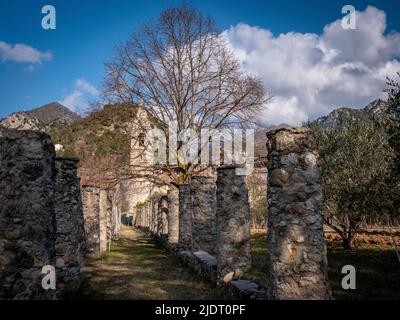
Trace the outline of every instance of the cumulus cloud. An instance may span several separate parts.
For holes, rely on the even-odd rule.
[[[83,79],[77,79],[74,84],[74,90],[65,97],[60,103],[68,108],[73,111],[80,113],[84,112],[88,108],[90,99],[95,98],[99,94],[97,89],[87,81]]]
[[[21,63],[40,64],[44,61],[52,60],[52,52],[42,52],[36,49],[25,44],[18,44],[12,45],[2,41],[0,41],[0,62],[11,61],[19,62]]]
[[[266,88],[275,98],[273,102],[267,105],[264,114],[264,124],[274,124],[285,123],[297,125],[304,121],[326,114],[337,107],[344,106],[360,108],[377,98],[384,98],[385,76],[394,76],[396,71],[400,71],[400,33],[396,32],[386,33],[386,12],[370,6],[363,11],[356,13],[357,23],[355,30],[346,30],[341,27],[341,18],[325,26],[321,34],[291,32],[275,36],[268,30],[243,24],[239,24],[223,32],[230,46],[245,70],[258,75],[264,82]]]
[[[75,86],[80,90],[84,92],[90,93],[91,95],[96,96],[98,95],[98,90],[92,85],[85,80],[81,79],[77,79],[75,83]]]

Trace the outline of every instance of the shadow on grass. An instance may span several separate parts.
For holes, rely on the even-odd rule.
[[[400,299],[400,264],[397,259],[395,250],[388,246],[370,246],[347,251],[342,250],[340,242],[327,242],[328,256],[328,268],[329,278],[332,288],[333,298],[340,300],[356,300],[365,299],[369,300],[388,299]],[[248,278],[255,279],[266,287],[268,284],[268,258],[267,241],[265,232],[260,232],[256,233],[252,233],[251,246],[253,268],[244,275]],[[342,278],[346,275],[341,273],[343,265],[351,265],[355,267],[356,271],[356,290],[343,290],[341,286]]]
[[[103,254],[101,258],[92,260],[84,273],[84,281],[80,292],[76,298],[83,299],[197,299],[201,300],[214,299],[226,299],[230,298],[222,289],[204,280],[197,274],[193,272],[177,258],[160,245],[138,231],[130,228],[125,228],[120,240],[113,243],[111,252]]]
[[[372,246],[346,251],[341,248],[339,243],[328,243],[328,269],[334,298],[339,299],[370,299],[374,300],[383,299],[400,299],[400,264],[396,256],[395,250],[387,247]],[[343,290],[341,287],[342,278],[346,275],[340,273],[344,265],[351,265],[355,267],[356,271],[356,290]]]

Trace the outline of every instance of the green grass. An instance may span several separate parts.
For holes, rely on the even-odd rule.
[[[338,300],[381,299],[400,299],[400,263],[397,259],[396,254],[394,249],[388,246],[372,245],[352,250],[346,252],[341,248],[341,244],[337,242],[327,242],[328,256],[328,272],[332,288],[333,298]],[[252,252],[253,268],[244,275],[248,278],[254,278],[266,286],[268,281],[267,266],[267,248],[266,233],[252,233]],[[341,287],[341,280],[345,275],[341,274],[341,270],[344,265],[353,265],[356,270],[356,290],[343,290]]]
[[[113,243],[111,252],[102,255],[92,261],[85,271],[85,280],[80,293],[76,298],[87,299],[192,299],[196,300],[215,299],[231,299],[224,290],[203,279],[197,274],[193,272],[177,258],[159,244],[140,232],[131,228],[124,228],[121,239]],[[347,299],[400,299],[400,264],[393,249],[388,246],[372,245],[348,251],[343,250],[338,242],[327,242],[328,252],[328,270],[334,299],[342,300]],[[253,268],[245,274],[245,278],[255,280],[267,287],[268,280],[267,268],[268,254],[266,236],[265,232],[253,233],[251,239]],[[344,290],[340,287],[343,276],[340,271],[344,265],[353,265],[356,269],[356,290]]]
[[[131,228],[125,227],[120,241],[113,242],[111,251],[92,261],[85,272],[85,279],[80,293],[77,298],[84,299],[190,299],[196,300],[219,299],[225,299],[229,298],[224,290],[204,280],[197,274],[193,272],[177,258],[161,246],[140,232]]]
[[[267,245],[266,234],[261,232],[252,233],[251,238],[251,247],[252,265],[252,269],[245,273],[244,277],[248,279],[254,280],[267,288],[268,276],[267,269],[268,254]]]
[[[340,247],[340,243],[331,243],[328,243],[328,257],[329,277],[331,282],[334,299],[400,299],[400,263],[397,259],[395,250],[385,246],[370,246],[351,250],[346,252]],[[344,275],[340,273],[343,265],[351,265],[355,267],[356,271],[356,290],[343,290],[341,287],[341,281]]]

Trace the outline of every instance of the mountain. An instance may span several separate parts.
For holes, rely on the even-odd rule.
[[[378,99],[368,104],[367,106],[361,109],[354,109],[345,107],[336,109],[331,112],[326,116],[321,117],[312,122],[311,124],[319,124],[322,128],[330,130],[334,130],[341,125],[357,119],[364,120],[375,119],[379,119],[388,109],[388,103],[382,100]]]
[[[75,156],[80,159],[78,172],[81,179],[82,184],[94,184],[100,186],[104,186],[111,181],[113,181],[129,166],[132,130],[132,123],[136,117],[137,106],[127,105],[106,105],[100,110],[96,111],[65,126],[58,128],[54,127],[48,132],[53,142],[63,146],[63,150],[56,153],[61,156]]]
[[[70,124],[75,121],[81,119],[78,115],[59,103],[53,102],[34,109],[32,110],[12,113],[11,115],[4,119],[0,120],[0,125],[7,128],[11,128],[21,130],[31,130],[44,131],[48,132],[52,128],[59,128]]]

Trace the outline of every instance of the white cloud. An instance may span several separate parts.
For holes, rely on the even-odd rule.
[[[74,90],[63,99],[60,103],[67,107],[71,110],[79,113],[84,112],[88,108],[90,99],[95,98],[99,94],[97,89],[87,81],[83,79],[77,79],[74,84]]]
[[[78,89],[91,94],[91,95],[96,96],[98,95],[98,90],[92,85],[85,80],[81,79],[77,79],[75,83],[75,85]]]
[[[326,114],[333,109],[341,106],[362,107],[374,99],[384,96],[382,92],[385,85],[385,77],[394,75],[396,71],[400,71],[400,33],[396,32],[385,34],[386,26],[386,13],[373,7],[368,7],[364,12],[357,12],[357,30],[346,30],[341,27],[341,18],[325,26],[321,35],[310,33],[305,34],[292,32],[275,36],[268,30],[243,24],[239,24],[223,32],[235,54],[242,64],[244,69],[258,75],[264,82],[266,89],[276,97],[273,103],[266,106],[264,122],[268,124],[278,124],[284,122],[294,125],[299,125],[308,118],[312,119]]]
[[[302,109],[296,97],[293,96],[289,97],[274,97],[270,103],[266,105],[264,112],[264,118],[267,119],[269,124],[282,124],[280,123],[294,124],[304,122],[308,119],[306,110]]]
[[[2,41],[0,41],[0,62],[11,61],[19,62],[23,63],[40,64],[44,61],[52,60],[52,52],[41,52],[38,50],[25,44],[18,44],[12,45]]]

